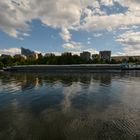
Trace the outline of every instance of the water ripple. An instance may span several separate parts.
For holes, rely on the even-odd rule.
[[[90,74],[66,74],[62,75],[34,74],[18,73],[0,74],[0,140],[71,140],[140,140],[140,102],[139,104],[140,96],[139,92],[140,90],[140,73],[120,73],[114,74],[110,73],[102,74],[98,73]]]

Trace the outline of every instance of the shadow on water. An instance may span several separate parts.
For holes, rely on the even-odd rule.
[[[140,138],[140,100],[139,88],[140,82],[140,72],[115,73],[109,73],[71,74],[67,73],[63,74],[29,73],[0,73],[0,140],[74,140],[139,140]]]

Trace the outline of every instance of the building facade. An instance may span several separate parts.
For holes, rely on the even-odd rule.
[[[34,52],[28,49],[26,49],[22,47],[21,48],[21,55],[28,56],[35,54],[34,53]]]
[[[130,58],[134,59],[132,60],[136,60],[140,61],[140,56],[114,56],[111,58],[118,62],[121,61],[125,60],[128,61],[129,61]]]
[[[92,54],[92,60],[96,60],[94,59],[99,60],[99,54]]]
[[[60,55],[62,56],[72,56],[72,53],[70,52],[65,52]]]
[[[89,52],[85,52],[85,51],[81,53],[80,52],[80,56],[83,60],[88,61],[91,59],[91,53]]]
[[[110,61],[111,59],[111,51],[100,51],[99,54],[100,59],[106,61]]]
[[[56,56],[54,55],[56,54],[51,53],[47,53],[43,56],[46,57]]]

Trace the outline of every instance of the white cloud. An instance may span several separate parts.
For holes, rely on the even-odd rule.
[[[10,0],[0,0],[0,30],[15,38],[23,39],[25,36],[29,36],[28,31],[30,30],[29,23],[34,19],[40,20],[43,25],[49,26],[53,28],[57,28],[61,29],[60,35],[62,39],[67,42],[62,47],[69,50],[80,50],[84,48],[80,42],[71,41],[71,36],[70,29],[76,30],[81,29],[90,31],[95,30],[100,30],[105,29],[111,32],[114,28],[121,27],[127,27],[133,24],[135,29],[140,23],[140,0],[100,0],[100,2],[96,0],[38,0],[15,0],[15,3]],[[118,37],[117,41],[121,43],[124,47],[124,53],[132,54],[132,53],[136,54],[140,53],[139,45],[140,43],[138,37],[140,33],[132,33],[128,32],[121,35],[123,36]],[[109,14],[101,9],[101,5],[105,5],[107,7],[115,6],[113,1],[117,1],[121,6],[128,7],[128,11],[124,13],[111,13]],[[5,50],[0,50],[0,53],[4,53],[13,54],[18,51],[14,49]],[[94,34],[94,37],[99,37],[102,35],[98,33],[99,34]],[[87,44],[90,44],[90,40],[88,40]]]
[[[86,43],[89,45],[92,43],[89,41]]]
[[[93,37],[100,37],[104,34],[99,33],[95,33],[94,32]]]
[[[88,7],[86,8],[85,13],[86,16],[85,17],[82,21],[82,25],[79,26],[81,29],[90,31],[93,30],[102,30],[107,29],[105,30],[111,31],[115,28],[119,27],[120,26],[125,26],[137,24],[139,25],[140,23],[140,2],[139,0],[139,4],[137,0],[132,1],[132,0],[129,1],[125,0],[102,0],[100,2],[96,1],[96,3],[99,3],[91,6],[93,7],[89,9]],[[105,5],[106,6],[106,10],[101,9],[101,5]],[[111,5],[113,10],[115,6],[116,10],[116,11],[111,12],[110,9]],[[126,9],[126,11],[122,12],[122,9]],[[116,4],[115,1],[116,2],[118,2],[117,6]],[[109,11],[107,13],[107,7]],[[118,3],[120,6],[119,8]],[[119,10],[120,7],[120,11]],[[128,11],[127,9],[128,7]]]
[[[22,35],[27,37],[31,35],[27,33],[22,33],[24,34]]]
[[[136,32],[132,30],[130,31],[128,31],[119,36],[116,40],[117,41],[123,46],[123,50],[126,55],[139,55],[140,53],[140,32]]]
[[[26,13],[23,11],[24,9],[14,4],[9,0],[5,1],[0,1],[0,30],[4,31],[4,32],[13,37],[17,38],[20,33],[28,31],[28,23],[27,25],[26,20],[29,21],[29,17],[27,20],[26,17]],[[27,16],[28,18],[28,15]]]
[[[134,25],[133,24],[132,29],[138,29],[140,27],[135,25]]]
[[[134,30],[139,28],[139,26],[137,25],[134,25],[130,26],[121,26],[120,25],[119,30],[133,30],[134,28]]]
[[[71,50],[79,50],[83,47],[81,43],[80,42],[70,41],[70,42],[63,44],[63,48]]]
[[[8,1],[0,1],[0,29],[9,35],[16,38],[21,35],[22,36],[24,34],[19,34],[22,32],[27,32],[29,29],[29,24],[27,24],[28,21],[28,23],[34,19],[38,19],[44,24],[51,27],[56,28],[69,28],[77,24],[79,24],[81,13],[81,11],[82,7],[86,4],[83,0],[83,2],[80,0],[75,1],[75,0],[49,0],[34,0],[30,1],[26,0],[21,0],[14,2],[10,0],[6,0]]]
[[[33,51],[38,54],[42,53],[41,52],[37,50]]]
[[[79,50],[71,50],[70,52],[74,55],[79,55],[80,57],[80,53],[84,51],[87,51],[91,53],[92,54],[99,54],[99,53],[96,49],[92,48],[87,48],[89,49]]]
[[[89,48],[84,50],[85,51],[87,51],[91,53],[92,54],[99,54],[99,53],[96,49],[92,48]]]
[[[90,39],[92,38],[88,37],[88,41],[92,40]]]
[[[81,26],[82,29],[91,30],[99,30],[106,29],[110,31],[112,31],[112,28],[114,28],[118,27],[122,25],[127,25],[140,24],[140,17],[137,17],[130,13],[131,14],[126,13],[128,14],[115,14],[111,15],[97,16],[86,17],[84,20],[85,24]]]
[[[74,49],[76,47],[74,45],[70,43],[67,43],[63,45],[63,48],[68,49]]]
[[[113,0],[103,0],[100,2],[104,5],[108,5],[107,6],[113,5]]]
[[[0,54],[13,55],[17,54],[21,54],[21,49],[17,48],[10,48],[6,49],[0,49]]]
[[[140,32],[136,32],[132,30],[130,31],[128,31],[118,37],[117,41],[124,45],[129,45],[127,44],[132,45],[136,45],[140,44],[140,39],[139,35],[140,37]]]
[[[71,39],[71,35],[69,31],[67,30],[69,29],[63,28],[62,27],[62,32],[61,30],[60,35],[63,40],[68,41]]]
[[[117,52],[114,54],[111,55],[113,56],[126,56],[126,54],[122,52]]]

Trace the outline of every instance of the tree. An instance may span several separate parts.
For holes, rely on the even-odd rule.
[[[109,63],[113,64],[117,64],[117,61],[115,59],[111,59],[111,62]]]
[[[14,66],[15,65],[20,65],[25,64],[25,58],[23,56],[19,55],[15,55],[13,59]]]
[[[5,66],[12,66],[13,64],[13,60],[12,56],[8,55],[3,55],[5,56],[1,56],[1,61],[4,65]]]
[[[0,68],[1,70],[4,66],[3,62],[0,62]]]
[[[133,63],[135,61],[133,57],[129,57],[128,61],[129,63],[132,62]]]

